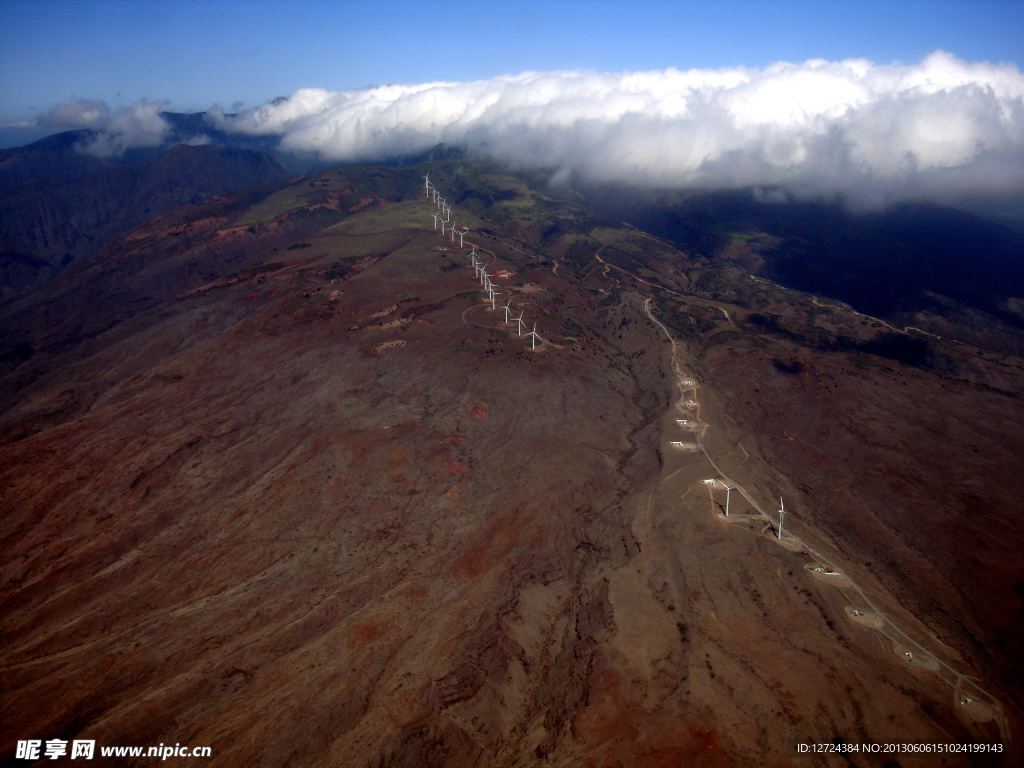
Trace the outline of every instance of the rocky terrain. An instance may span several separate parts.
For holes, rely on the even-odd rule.
[[[491,169],[449,163],[425,168],[469,233],[464,248],[434,230],[420,169],[343,168],[197,203],[145,224],[99,255],[1,306],[0,537],[6,554],[0,584],[0,707],[6,756],[19,738],[88,738],[103,744],[209,744],[214,766],[790,765],[798,742],[1002,742],[1001,756],[947,755],[944,765],[1012,765],[1019,756],[1021,565],[1021,360],[1013,355],[928,336],[920,358],[916,332],[903,333],[836,303],[753,278],[732,260],[689,252]],[[942,675],[907,663],[886,635],[850,617],[850,593],[808,571],[808,555],[780,546],[761,528],[723,522],[714,470],[700,451],[679,449],[679,370],[688,373],[708,455],[766,509],[785,496],[788,528],[836,564],[935,658],[979,679],[992,711],[967,707]],[[486,302],[469,264],[470,242],[491,268],[504,295],[544,340],[535,350]],[[806,765],[848,765],[846,758],[807,758]],[[854,765],[884,765],[889,757],[860,756]],[[751,512],[734,493],[735,516]]]

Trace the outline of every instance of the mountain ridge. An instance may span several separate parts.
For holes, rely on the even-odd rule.
[[[104,251],[0,307],[7,353],[0,357],[0,540],[5,544],[0,628],[12,641],[0,654],[0,710],[13,731],[131,742],[211,744],[219,764],[499,765],[532,762],[669,765],[785,764],[798,739],[999,741],[997,720],[972,717],[938,675],[912,668],[878,634],[850,619],[844,594],[810,573],[808,557],[720,519],[722,494],[701,482],[713,471],[684,449],[669,343],[644,311],[648,306],[678,342],[709,452],[766,509],[784,494],[788,526],[843,569],[938,658],[974,673],[999,695],[1011,733],[1019,734],[1018,694],[1024,687],[1015,586],[1024,579],[1013,555],[1024,536],[1019,517],[1021,359],[946,339],[929,339],[924,365],[871,346],[908,333],[720,263],[719,254],[688,251],[497,169],[461,158],[408,169],[350,165],[197,203],[141,225]],[[536,351],[485,300],[467,260],[471,245],[493,266],[500,291],[537,327],[543,341]],[[449,196],[467,247],[434,230],[422,173]],[[749,513],[733,493],[733,515]]]
[[[91,131],[76,131],[47,138],[21,149],[0,151],[0,188],[4,194],[4,204],[0,209],[0,292],[5,298],[42,283],[73,262],[94,253],[125,232],[158,215],[217,194],[285,178],[285,172],[270,156],[253,151],[207,146],[174,145],[164,150],[133,150],[122,158],[98,158],[81,151],[82,142],[96,135]]]

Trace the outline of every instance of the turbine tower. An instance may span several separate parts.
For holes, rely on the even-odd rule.
[[[535,350],[536,340],[540,338],[536,331],[536,323],[534,323],[533,330],[526,336],[531,339],[531,350]]]
[[[433,229],[436,230],[438,225],[439,221],[440,218],[438,214],[432,214],[434,221]]]
[[[505,314],[505,319],[504,321],[507,325],[510,321],[510,309],[511,297],[503,307]]]
[[[782,497],[780,496],[779,523],[778,535],[778,539],[781,540],[782,534],[784,513],[785,513],[784,507],[784,503]]]
[[[517,318],[511,318],[518,323],[517,330],[517,336],[522,336],[522,329],[524,328],[524,324],[522,321],[523,313],[522,310],[520,316]]]
[[[729,503],[731,490],[731,486],[726,485],[727,495],[727,500],[725,510],[725,517],[729,517]]]
[[[428,198],[430,194],[430,189],[431,185],[429,181],[429,174],[424,175],[425,185],[425,192]]]
[[[486,267],[483,267],[480,274],[480,281],[482,285],[486,285],[489,281],[490,275],[487,274]]]
[[[465,230],[460,232],[455,232],[453,227],[453,233],[459,234],[460,238],[460,250],[463,246],[463,241],[464,235],[468,233],[470,230],[469,228],[465,228]]]
[[[494,312],[496,308],[495,303],[495,297],[502,294],[493,290],[493,285],[490,291],[491,309]]]

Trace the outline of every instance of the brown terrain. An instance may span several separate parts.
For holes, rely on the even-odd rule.
[[[441,766],[1014,765],[1020,760],[1021,628],[1024,454],[1020,359],[947,340],[930,340],[944,367],[923,368],[865,352],[824,351],[809,342],[826,333],[868,341],[891,330],[846,308],[711,265],[630,228],[591,227],[567,204],[557,234],[547,234],[551,201],[512,177],[480,176],[492,202],[453,207],[454,220],[471,230],[464,248],[431,228],[434,211],[414,170],[340,169],[184,208],[137,229],[105,253],[0,308],[10,342],[0,386],[0,527],[0,717],[5,757],[20,739],[95,739],[98,745],[208,744],[214,766]],[[798,756],[797,743],[995,744],[999,754]],[[498,291],[543,339],[534,351],[487,301],[469,266],[470,244],[500,278]],[[780,494],[787,509],[782,540],[776,538]],[[439,171],[441,193],[456,179]]]

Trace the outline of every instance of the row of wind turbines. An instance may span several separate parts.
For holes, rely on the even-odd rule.
[[[460,232],[451,221],[451,207],[439,193],[437,189],[429,180],[429,174],[424,176],[426,198],[435,203],[440,213],[432,214],[434,221],[433,229],[436,231],[440,225],[441,234],[450,233],[451,241],[454,242],[455,236],[459,235],[459,248],[464,250],[464,236],[471,230],[467,227]],[[470,267],[475,270],[475,275],[490,300],[492,312],[497,310],[496,297],[504,294],[496,290],[497,286],[491,279],[492,275],[487,272],[487,268],[476,253],[474,245],[471,244]],[[526,326],[523,320],[524,309],[517,318],[512,316],[511,297],[501,308],[505,312],[505,325],[515,323],[517,336],[523,337]],[[531,350],[535,350],[537,341],[543,341],[536,330],[536,322],[532,330],[524,335],[530,340]]]

